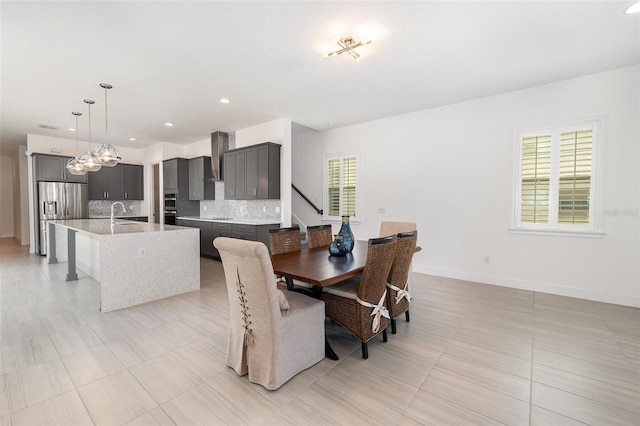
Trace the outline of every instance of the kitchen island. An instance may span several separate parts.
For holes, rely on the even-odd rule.
[[[49,248],[47,256],[49,263],[68,262],[67,281],[77,280],[76,263],[78,253],[91,254],[87,272],[100,282],[101,304],[101,312],[107,312],[200,289],[199,230],[176,226],[121,220],[117,220],[112,225],[109,219],[75,219],[49,221]]]

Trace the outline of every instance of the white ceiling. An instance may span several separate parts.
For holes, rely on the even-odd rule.
[[[81,101],[87,97],[97,102],[92,109],[93,141],[104,139],[104,92],[99,83],[109,83],[109,141],[116,146],[144,147],[160,142],[187,144],[207,138],[212,130],[230,131],[283,117],[317,130],[347,125],[398,114],[430,108],[640,63],[640,16],[623,14],[632,1],[498,1],[337,2],[317,1],[210,2],[127,1],[97,2],[1,2],[1,155],[8,155],[20,144],[25,145],[27,133],[74,139],[72,110],[85,113],[80,122],[80,139],[88,140],[87,106]],[[338,36],[351,35],[359,39],[363,33],[375,35],[376,42],[360,49],[363,59],[357,62],[347,55],[325,58]],[[40,129],[39,124],[58,126],[59,130]],[[227,106],[218,102],[223,96],[232,100]],[[167,120],[176,124],[171,129],[163,125]],[[127,141],[130,136],[138,137],[138,142]]]

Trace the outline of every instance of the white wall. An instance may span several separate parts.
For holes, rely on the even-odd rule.
[[[293,181],[308,186],[309,196],[321,199],[322,154],[357,150],[361,151],[362,223],[351,225],[357,238],[377,236],[380,220],[416,221],[419,229],[419,244],[424,250],[415,256],[414,271],[487,283],[636,306],[640,306],[640,196],[639,65],[552,84],[332,130],[320,134],[321,153],[313,139],[302,142],[307,147],[296,152]],[[595,116],[605,117],[605,126],[601,142],[603,195],[599,208],[603,214],[605,236],[600,239],[512,234],[508,230],[511,224],[514,165],[514,131],[521,127],[580,119]],[[484,256],[491,256],[491,264],[483,263]],[[386,214],[377,213],[379,208],[386,208]]]
[[[12,158],[7,156],[0,156],[0,200],[4,200],[0,205],[0,238],[14,237],[14,170]]]

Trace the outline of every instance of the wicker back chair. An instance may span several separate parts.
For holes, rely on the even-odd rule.
[[[270,254],[272,255],[297,251],[301,250],[301,245],[300,228],[297,226],[294,227],[271,229],[268,234],[270,246]]]
[[[415,251],[417,240],[417,230],[410,232],[398,233],[396,250],[393,263],[390,271],[387,286],[387,308],[389,311],[392,334],[396,334],[396,318],[405,312],[406,322],[410,320],[409,313],[409,309],[411,297],[409,291],[409,282],[412,258]]]
[[[383,341],[387,341],[386,331],[388,314],[386,307],[386,284],[393,261],[396,247],[396,235],[382,238],[370,239],[368,243],[367,259],[362,275],[338,285],[325,287],[321,297],[325,304],[325,312],[328,317],[348,330],[361,342],[363,359],[368,359],[368,341],[380,333],[383,332]]]
[[[329,245],[333,242],[332,227],[329,223],[324,225],[307,226],[307,237],[309,245],[309,248],[330,246]]]

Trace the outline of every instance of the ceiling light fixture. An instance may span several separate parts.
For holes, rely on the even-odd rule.
[[[640,2],[636,2],[636,3],[629,7],[625,12],[627,14],[631,14],[640,13]]]
[[[372,43],[372,40],[356,42],[351,36],[346,37],[341,37],[336,43],[342,48],[329,53],[325,57],[336,56],[346,52],[350,54],[355,60],[359,61],[361,57],[355,50],[356,48]]]
[[[79,147],[78,149],[79,144],[78,139],[78,133],[76,130],[76,157],[69,159],[66,165],[66,169],[73,175],[85,175],[86,171],[83,164],[78,157]],[[82,115],[80,112],[71,112],[75,117],[76,125],[76,129],[78,129],[78,117]]]
[[[129,141],[137,141],[137,138],[133,137],[131,137],[130,136]]]
[[[164,125],[168,127],[173,127],[174,125],[174,124],[169,122],[165,122]]]
[[[220,102],[224,104],[229,104],[230,102],[231,101],[227,98],[222,98],[221,97]]]
[[[100,170],[103,164],[99,157],[92,151],[92,143],[91,120],[91,105],[95,103],[93,100],[85,99],[84,101],[88,106],[89,132],[89,149],[86,153],[81,156],[79,160],[83,163],[84,169],[89,172],[95,172]]]
[[[105,143],[98,147],[95,152],[96,156],[99,158],[103,166],[109,167],[113,167],[118,164],[121,159],[116,150],[113,146],[109,144],[108,139],[108,127],[107,104],[107,91],[113,87],[109,84],[103,83],[99,86],[105,89]]]

